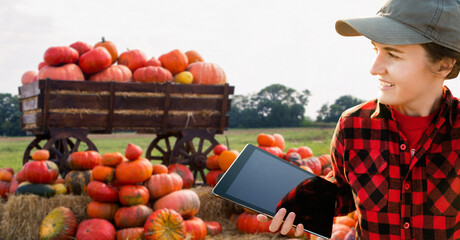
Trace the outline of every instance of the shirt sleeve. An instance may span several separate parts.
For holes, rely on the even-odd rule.
[[[331,148],[332,170],[327,176],[326,178],[330,181],[337,185],[338,189],[337,194],[336,215],[345,215],[355,210],[356,209],[353,198],[350,185],[348,183],[345,177],[344,166],[344,149],[343,120],[342,116],[339,120],[332,138],[331,143]]]

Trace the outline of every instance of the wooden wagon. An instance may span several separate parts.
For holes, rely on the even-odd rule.
[[[23,114],[21,118],[21,125],[22,129],[35,135],[35,139],[29,144],[24,153],[23,164],[31,159],[31,153],[38,149],[46,149],[50,151],[50,159],[58,164],[60,171],[63,176],[70,170],[66,159],[72,152],[88,150],[97,150],[95,144],[88,138],[88,134],[106,134],[115,131],[135,131],[139,133],[154,133],[155,137],[148,147],[145,157],[150,160],[159,160],[164,164],[180,163],[189,166],[196,179],[198,172],[206,184],[204,172],[206,165],[206,157],[218,143],[214,138],[215,134],[221,134],[228,128],[229,122],[228,112],[231,104],[229,97],[234,91],[234,87],[227,85],[192,85],[168,83],[161,84],[145,83],[97,82],[51,80],[47,79],[35,82],[19,87],[20,103],[20,108]]]

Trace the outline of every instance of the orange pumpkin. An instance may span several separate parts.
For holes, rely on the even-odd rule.
[[[154,57],[153,57],[147,61],[145,65],[146,66],[153,66],[162,67],[161,62],[157,59]]]
[[[109,221],[113,221],[115,214],[119,208],[119,204],[115,203],[108,203],[95,201],[93,200],[87,205],[86,210],[87,215],[91,218],[96,218],[105,219]]]
[[[147,204],[149,200],[149,191],[145,186],[139,185],[125,185],[120,188],[118,195],[119,199],[119,200],[122,205],[129,206],[141,204]]]
[[[142,156],[143,151],[141,147],[137,145],[129,143],[126,148],[125,151],[125,157],[129,160],[135,160]]]
[[[162,208],[164,209],[159,209],[152,213],[147,219],[144,225],[144,235],[146,240],[155,240],[159,239],[166,240],[181,240],[185,238],[186,228],[183,219],[179,213],[174,210],[170,209]]]
[[[47,65],[43,67],[39,70],[38,77],[36,77],[40,80],[41,79],[46,79],[48,78],[54,80],[65,80],[80,81],[84,81],[85,79],[84,75],[82,71],[79,66],[73,63],[71,63],[61,66],[53,66]]]
[[[151,83],[158,83],[171,82],[173,79],[171,72],[164,68],[163,67],[147,66],[148,67],[143,67],[139,68],[134,72],[133,77],[134,82]]]
[[[134,73],[136,69],[143,67],[144,67],[147,61],[147,58],[144,52],[140,50],[136,49],[134,50],[129,50],[124,52],[119,55],[118,60],[118,65],[125,65]]]
[[[115,63],[117,61],[118,57],[118,52],[116,46],[113,42],[109,41],[106,41],[104,37],[103,36],[101,42],[96,43],[94,47],[95,48],[100,46],[106,48],[106,50],[110,53],[111,57],[111,63]]]
[[[13,178],[13,174],[5,169],[0,169],[0,181],[9,182],[11,182]]]
[[[168,173],[168,169],[166,165],[162,164],[154,164],[152,167],[152,175],[157,174]]]
[[[108,183],[113,181],[114,179],[115,181],[115,169],[114,167],[99,165],[95,167],[94,167],[92,171],[92,175],[94,180]]]
[[[139,227],[143,226],[148,217],[153,213],[152,209],[148,207],[145,205],[133,205],[135,206],[123,207],[119,208],[116,213],[114,218],[115,224],[118,228],[124,228]]]
[[[221,170],[226,171],[231,165],[235,160],[239,154],[236,150],[225,150],[227,151],[223,151],[219,156],[218,162]]]
[[[174,173],[170,173],[166,174],[153,174],[145,184],[149,192],[151,200],[157,199],[169,193],[182,189],[182,179],[178,174]]]
[[[172,192],[160,198],[154,203],[153,208],[155,210],[166,208],[175,210],[185,219],[191,218],[198,212],[200,205],[200,200],[198,196],[195,192],[191,190],[186,189]]]
[[[116,180],[121,184],[134,184],[141,183],[148,179],[152,174],[152,163],[148,160],[144,158],[139,158],[136,160],[123,162],[117,165],[116,170]]]
[[[202,57],[197,51],[193,50],[188,50],[190,51],[186,51],[185,54],[186,55],[188,60],[188,64],[190,64],[196,62],[204,62],[204,61]]]
[[[220,223],[216,221],[205,221],[206,226],[207,230],[207,234],[211,236],[214,236],[219,234],[222,233],[222,227]]]
[[[299,147],[297,151],[301,156],[304,160],[304,158],[312,157],[313,155],[313,151],[307,146],[303,146]]]
[[[118,152],[115,152],[111,153],[106,153],[102,155],[101,160],[101,164],[105,166],[116,166],[122,162],[123,162],[124,158],[122,154]]]
[[[204,240],[207,234],[207,230],[206,223],[201,219],[197,217],[192,217],[192,218],[184,220],[184,223],[186,227],[187,235],[189,235],[191,240]]]
[[[187,68],[187,71],[191,72],[194,78],[193,83],[197,84],[208,85],[221,85],[226,83],[226,77],[225,73],[221,67],[216,64],[203,62],[194,62],[196,63],[189,64]]]
[[[132,73],[130,69],[127,66],[123,65],[112,65],[107,68],[99,72],[94,74],[89,77],[89,81],[100,82],[107,82],[111,81],[118,82],[131,82],[132,80]]]
[[[259,146],[261,146],[272,147],[276,145],[276,141],[274,136],[269,134],[261,133],[257,135],[257,142]]]
[[[181,51],[177,49],[171,51],[160,56],[158,59],[161,63],[164,68],[170,71],[173,75],[179,73],[183,71],[187,68],[188,64],[188,59],[186,55]]]
[[[72,63],[76,63],[79,57],[79,55],[78,51],[70,47],[66,46],[56,46],[54,47],[50,47],[45,51],[43,59],[49,65],[54,66],[58,66],[63,64]]]
[[[41,150],[37,150],[33,152],[31,157],[32,157],[33,160],[37,161],[41,161],[48,160],[50,155],[48,150],[44,149],[39,149]]]
[[[283,152],[285,149],[285,142],[284,138],[281,134],[277,133],[276,133],[274,134],[273,135],[273,136],[275,140],[275,146],[279,147]]]

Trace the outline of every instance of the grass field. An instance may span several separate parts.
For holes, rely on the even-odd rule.
[[[241,151],[247,143],[257,145],[257,136],[260,132],[270,134],[279,133],[285,138],[286,146],[286,150],[292,147],[307,146],[311,148],[316,156],[329,153],[330,140],[334,130],[333,128],[280,128],[276,129],[231,129],[226,131],[222,134],[215,135],[215,139],[220,143],[226,144],[227,138],[231,149]],[[100,134],[90,135],[88,137],[96,146],[101,154],[111,152],[119,152],[124,153],[127,143],[132,143],[140,146],[145,151],[156,136],[153,134],[117,133],[105,135]],[[15,171],[19,171],[22,167],[22,161],[24,153],[27,147],[35,137],[31,136],[16,138],[12,137],[8,138],[0,138],[0,167],[12,167]]]

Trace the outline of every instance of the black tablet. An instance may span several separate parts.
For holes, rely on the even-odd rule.
[[[213,194],[217,196],[231,201],[242,206],[268,216],[273,217],[279,208],[284,207],[287,211],[296,213],[296,218],[294,225],[302,223],[306,231],[324,238],[331,238],[333,220],[335,209],[337,186],[326,180],[300,168],[293,164],[253,145],[247,144],[237,158],[216,185],[213,190]]]

